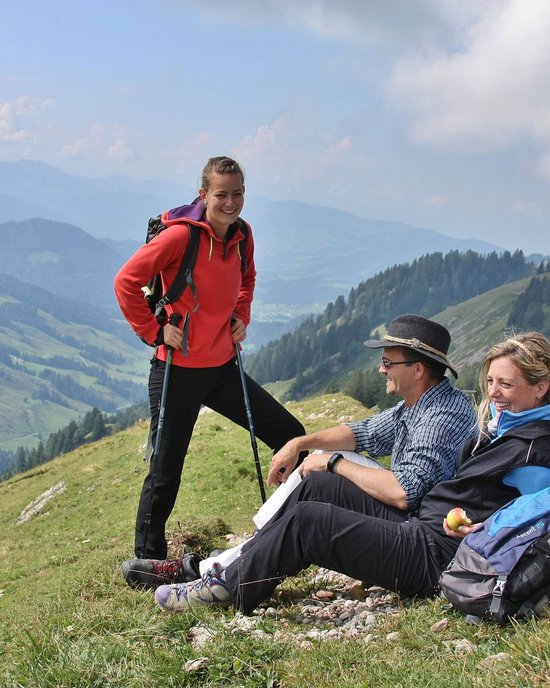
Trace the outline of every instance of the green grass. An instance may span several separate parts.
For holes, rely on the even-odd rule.
[[[260,627],[267,635],[256,636],[233,628],[234,611],[209,610],[169,615],[155,607],[151,594],[128,589],[120,574],[120,562],[132,555],[133,524],[138,496],[146,467],[141,459],[148,433],[145,422],[126,431],[66,455],[0,485],[0,687],[5,688],[87,688],[94,687],[155,688],[191,686],[367,687],[542,686],[550,683],[550,627],[547,621],[517,624],[502,628],[466,625],[460,617],[449,613],[441,600],[406,602],[397,614],[388,615],[372,631],[370,642],[354,640],[296,643],[280,637],[280,630],[305,629],[297,626],[291,606],[280,606],[277,618],[261,618]],[[220,533],[227,529],[239,534],[252,531],[251,516],[261,503],[248,433],[211,412],[201,416],[189,451],[177,504],[168,526],[178,544],[183,533],[199,532],[205,547],[221,544]],[[366,415],[358,403],[339,395],[328,395],[290,406],[310,430]],[[14,521],[32,500],[63,479],[66,489],[48,502],[41,514],[18,526]],[[201,625],[211,630],[213,641],[201,648],[193,647],[190,636]],[[207,665],[193,673],[186,672],[185,662],[205,656]],[[432,625],[447,616],[450,625],[439,633],[431,630]],[[484,659],[498,653],[508,653],[500,663],[484,664]],[[265,476],[269,462],[269,450],[259,446]],[[472,652],[460,651],[456,641],[470,640]],[[296,585],[305,588],[310,578],[304,575]],[[387,639],[387,633],[398,633],[397,640]],[[283,587],[290,591],[294,582],[289,580]]]
[[[502,340],[507,327],[508,318],[514,302],[525,290],[532,278],[530,277],[519,281],[503,285],[471,299],[463,303],[448,308],[436,316],[436,320],[447,327],[452,332],[452,344],[450,350],[450,360],[459,367],[465,365],[476,365],[482,362],[486,354],[494,343]]]
[[[65,426],[72,420],[78,420],[95,405],[105,408],[123,408],[133,401],[122,387],[115,391],[97,377],[98,370],[116,382],[128,382],[143,386],[143,398],[146,397],[146,380],[151,352],[146,346],[137,348],[121,343],[117,336],[86,325],[63,322],[42,311],[37,311],[36,320],[45,322],[57,336],[52,336],[29,324],[7,323],[0,329],[0,347],[5,346],[11,350],[17,341],[16,349],[24,362],[19,369],[0,361],[0,378],[3,384],[0,390],[0,450],[13,451],[22,446],[26,448],[36,447],[40,439],[45,443],[51,433]],[[41,392],[49,385],[38,377],[45,369],[70,378],[86,390],[98,395],[104,404],[73,399],[66,396],[61,400],[45,400]],[[123,358],[120,362],[85,360],[85,348],[90,345]],[[58,369],[47,362],[50,357],[61,357],[89,367],[87,371]]]

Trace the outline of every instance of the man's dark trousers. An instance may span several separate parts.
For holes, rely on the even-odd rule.
[[[423,595],[433,593],[440,571],[433,558],[424,529],[418,520],[407,521],[407,514],[373,499],[347,479],[325,472],[313,472],[292,494],[276,515],[244,546],[240,556],[225,569],[225,579],[237,607],[245,613],[250,613],[266,598],[285,577],[295,575],[312,564],[343,573],[359,580],[368,580],[388,589],[397,590],[409,595]]]

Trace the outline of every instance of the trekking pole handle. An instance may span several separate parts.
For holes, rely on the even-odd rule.
[[[170,316],[169,320],[169,324],[174,325],[172,326],[178,327],[183,317],[181,314],[177,313],[172,313]]]
[[[167,351],[167,356],[163,383],[159,411],[159,417],[157,429],[157,435],[155,449],[155,456],[158,454],[164,419],[166,399],[168,385],[169,373],[172,361],[173,347],[169,345],[166,345]],[[177,327],[182,319],[181,314],[171,313],[169,320],[169,324]]]

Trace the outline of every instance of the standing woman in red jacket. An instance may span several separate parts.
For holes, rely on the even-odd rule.
[[[201,405],[216,411],[244,428],[248,425],[235,349],[245,338],[250,318],[256,273],[254,263],[254,243],[250,226],[246,242],[238,218],[244,204],[244,175],[238,163],[227,157],[210,158],[204,169],[197,202],[167,211],[160,217],[167,228],[137,250],[116,275],[114,285],[120,308],[136,334],[149,344],[156,347],[149,378],[152,447],[155,442],[163,380],[169,346],[173,351],[159,453],[143,484],[136,520],[135,553],[138,559],[157,560],[158,573],[169,577],[169,571],[163,572],[162,562],[167,556],[165,524],[174,506],[180,483],[184,460]],[[164,293],[174,280],[189,240],[189,222],[201,228],[197,259],[193,272],[194,289],[187,288],[177,300],[166,307],[168,317],[173,313],[182,315],[182,323],[177,327],[168,322],[160,327],[141,290],[155,274],[161,274]],[[306,432],[301,423],[259,385],[247,377],[249,399],[256,435],[275,452],[290,439]],[[134,560],[122,568],[130,585],[139,584],[139,563]],[[146,519],[150,508],[150,524],[146,529]]]

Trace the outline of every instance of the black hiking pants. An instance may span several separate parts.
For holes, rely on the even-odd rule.
[[[367,494],[347,479],[327,472],[314,472],[306,477],[272,519],[243,548],[239,557],[225,569],[225,580],[237,608],[247,614],[252,612],[275,588],[285,577],[292,576],[312,564],[409,595],[428,595],[434,593],[442,566],[436,563],[437,554],[422,523],[416,519],[408,521],[404,512],[381,503]]]
[[[165,535],[165,524],[173,509],[179,489],[184,460],[201,405],[206,406],[246,429],[248,424],[240,375],[235,357],[223,366],[208,368],[187,368],[171,365],[159,454],[150,464],[150,468],[143,485],[136,518],[135,551],[137,557],[161,559],[166,558],[167,546]],[[305,434],[304,426],[265,390],[252,379],[246,376],[250,404],[256,436],[274,451],[278,450],[290,439]],[[155,445],[165,367],[165,362],[153,359],[149,379],[149,395],[151,414],[151,442]],[[144,541],[146,516],[150,510],[151,517],[146,544]]]

